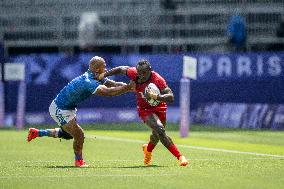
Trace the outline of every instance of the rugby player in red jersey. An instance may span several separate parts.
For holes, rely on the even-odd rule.
[[[179,151],[175,145],[172,140],[166,133],[165,128],[166,122],[166,118],[167,102],[174,102],[174,96],[171,89],[168,86],[164,78],[160,76],[156,71],[152,71],[150,63],[146,60],[141,60],[135,67],[121,66],[113,68],[106,72],[99,75],[99,80],[112,75],[124,74],[136,83],[136,87],[137,109],[139,116],[152,130],[149,143],[142,146],[144,154],[144,165],[150,165],[152,161],[152,152],[155,147],[159,141],[176,157],[179,161],[180,166],[187,166],[189,162],[187,160]],[[156,94],[150,91],[145,93],[145,87],[150,83],[154,83],[158,87],[162,94]],[[152,98],[161,102],[156,106],[152,106],[145,100]]]

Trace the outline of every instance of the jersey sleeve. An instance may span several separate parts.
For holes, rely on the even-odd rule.
[[[127,69],[126,74],[131,80],[135,80],[137,76],[137,71],[135,67],[131,67]]]
[[[167,87],[167,83],[166,83],[165,79],[158,74],[157,75],[156,80],[156,84],[158,88],[162,91],[163,90]]]
[[[107,78],[107,77],[105,78],[101,79],[103,80],[98,81],[94,80],[96,81],[91,82],[89,88],[89,93],[90,91],[93,95],[96,91],[100,86],[100,85],[104,85],[108,80],[111,80]]]
[[[106,77],[107,78],[102,78],[104,79],[100,80],[100,83],[104,85],[108,80],[111,80],[109,79]]]
[[[94,82],[90,82],[89,85],[88,89],[91,94],[94,94],[99,87],[100,85],[100,83],[96,81],[92,81]]]

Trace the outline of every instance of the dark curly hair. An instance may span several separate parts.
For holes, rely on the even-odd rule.
[[[137,64],[137,68],[138,67],[142,66],[149,69],[150,71],[151,69],[151,65],[149,61],[144,59],[140,60]]]

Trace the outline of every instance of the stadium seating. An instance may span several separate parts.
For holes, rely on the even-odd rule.
[[[197,49],[206,50],[206,47],[212,47],[225,44],[227,40],[226,37],[226,28],[229,17],[237,11],[245,17],[248,27],[248,45],[260,43],[268,44],[279,41],[276,37],[276,29],[284,15],[284,11],[283,0],[249,0],[245,1],[239,0],[172,0],[176,5],[174,9],[167,9],[161,4],[162,0],[158,1],[146,0],[142,1],[136,0],[88,0],[84,1],[66,0],[57,1],[51,0],[26,0],[18,1],[2,0],[0,3],[0,39],[3,38],[7,47],[36,46],[78,46],[78,26],[80,22],[80,16],[85,12],[97,12],[100,18],[101,24],[95,37],[93,38],[95,46],[108,46],[120,44],[122,46],[161,45],[179,45],[184,46],[193,45],[200,48]]]

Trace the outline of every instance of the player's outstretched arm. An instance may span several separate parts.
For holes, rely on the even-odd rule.
[[[151,98],[157,100],[166,102],[170,103],[174,102],[174,96],[172,90],[168,87],[167,87],[160,93],[162,94],[157,94],[150,91],[146,92],[145,95],[146,98]]]
[[[112,76],[115,75],[126,75],[127,71],[127,69],[130,67],[126,66],[118,66],[120,67],[116,67],[109,70],[104,73],[100,74],[98,79],[101,80],[106,77]]]
[[[109,88],[104,85],[100,85],[94,94],[94,95],[105,96],[115,96],[123,94],[129,92],[133,91],[135,88],[135,84],[134,82],[130,82],[130,83],[125,85],[114,87],[109,87]]]
[[[109,79],[103,84],[107,87],[114,87],[128,85],[126,83],[122,82],[117,82]]]

